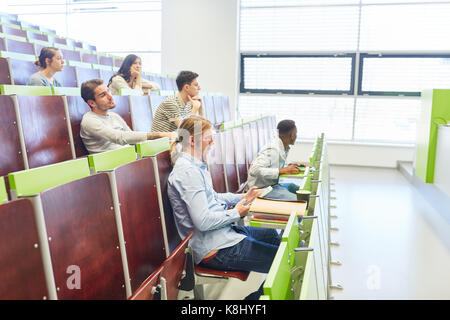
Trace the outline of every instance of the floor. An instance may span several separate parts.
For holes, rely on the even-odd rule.
[[[342,265],[332,267],[331,273],[333,284],[340,284],[344,289],[329,291],[334,300],[345,299],[450,299],[450,249],[444,245],[450,241],[444,241],[436,235],[435,227],[449,229],[446,233],[450,238],[450,227],[397,169],[333,166],[330,173],[333,180],[332,205],[336,206],[331,212],[338,217],[332,219],[331,224],[340,230],[333,231],[331,237],[340,246],[332,246],[332,259],[341,261]],[[252,272],[248,281],[231,280],[225,284],[212,286],[207,290],[209,299],[241,299],[260,285],[265,275]]]

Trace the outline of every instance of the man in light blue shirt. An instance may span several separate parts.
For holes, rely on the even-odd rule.
[[[211,176],[205,164],[207,156],[213,142],[211,130],[211,123],[206,119],[196,116],[191,116],[182,121],[178,130],[177,145],[173,148],[172,159],[176,157],[176,161],[168,180],[168,194],[172,207],[178,232],[183,240],[190,232],[195,231],[189,243],[194,253],[194,262],[209,268],[236,271],[253,271],[267,273],[269,270],[281,240],[280,235],[273,229],[257,228],[233,225],[247,214],[251,202],[264,191],[253,187],[244,195],[228,193],[218,193],[214,191]],[[262,291],[262,285],[260,290],[247,298],[258,298]],[[227,208],[234,205],[232,209]]]

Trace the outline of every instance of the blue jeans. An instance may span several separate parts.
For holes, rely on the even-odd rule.
[[[287,184],[281,183],[283,184],[277,184],[272,186],[272,191],[263,198],[268,199],[280,200],[291,201],[297,201],[297,197],[296,192],[299,188],[300,187],[295,184],[291,183],[285,183]]]
[[[282,238],[275,229],[243,226],[233,226],[232,228],[237,232],[248,236],[234,246],[222,249],[211,259],[204,263],[200,263],[202,266],[214,269],[228,271],[253,271],[263,273],[268,273]],[[263,292],[263,284],[259,290],[249,295],[246,299],[258,299]]]

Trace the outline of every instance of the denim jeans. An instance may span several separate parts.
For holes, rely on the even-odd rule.
[[[243,226],[233,226],[232,228],[237,232],[248,236],[234,246],[222,249],[211,259],[204,263],[200,263],[202,266],[214,269],[228,271],[253,271],[263,273],[268,273],[282,238],[275,229]],[[250,295],[245,299],[258,299],[263,292],[262,284],[259,290]]]
[[[272,191],[263,198],[268,199],[278,200],[293,201],[297,201],[297,197],[296,192],[299,188],[300,187],[295,184],[291,183],[285,183],[287,184],[281,183],[283,184],[277,184],[272,186]]]

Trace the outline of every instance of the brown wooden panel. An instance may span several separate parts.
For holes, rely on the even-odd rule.
[[[130,96],[131,103],[132,117],[132,121],[133,125],[132,130],[146,132],[150,132],[152,127],[152,115],[150,101],[148,96]]]
[[[188,235],[163,263],[163,269],[160,276],[166,280],[167,300],[177,300],[179,289],[179,285],[183,272],[186,267],[186,250],[188,246],[189,241],[193,234],[193,232]]]
[[[15,85],[26,85],[31,75],[39,71],[40,70],[38,66],[36,66],[33,62],[10,58],[10,63],[13,80]]]
[[[0,58],[0,84],[11,84],[11,80],[12,80],[10,73],[9,64],[7,59],[5,58]],[[0,40],[0,44],[1,46],[1,42]]]
[[[8,39],[5,39],[7,48],[9,52],[14,52],[32,55],[36,54],[33,52],[35,52],[33,43],[32,43],[21,41],[10,39],[6,38]]]
[[[56,43],[60,44],[67,45],[67,41],[66,39],[55,36],[48,35],[50,36],[48,36],[49,42]],[[43,30],[42,30],[43,28],[41,27],[41,31],[45,31]],[[52,33],[51,31],[50,33]],[[54,32],[53,33],[54,35]]]
[[[162,197],[163,207],[165,216],[165,220],[166,230],[170,253],[181,243],[181,239],[176,228],[175,221],[167,191],[168,185],[168,178],[171,172],[172,168],[170,164],[170,155],[169,151],[165,151],[156,155],[156,159],[158,167],[158,172],[160,181],[160,185]]]
[[[82,53],[82,61],[85,62],[89,63],[98,64],[99,62],[98,58],[96,54],[86,53]]]
[[[202,98],[204,106],[203,107],[203,111],[204,109],[206,119],[208,119],[214,126],[216,123],[216,118],[214,108],[214,104],[212,96],[203,96]]]
[[[95,69],[84,68],[80,67],[74,67],[76,68],[77,80],[78,87],[81,87],[82,83],[89,80],[93,79],[97,79],[101,77],[100,76],[99,70]]]
[[[0,50],[2,51],[6,51],[5,43],[4,38],[0,38]]]
[[[81,61],[80,53],[79,51],[63,49],[60,49],[61,53],[62,53],[63,57],[64,60],[75,61]]]
[[[100,56],[99,57],[99,62],[101,65],[112,66],[113,66],[113,59],[112,57]]]
[[[39,27],[40,26],[36,25],[23,21],[20,22],[20,23],[23,29],[24,28],[29,28],[35,30],[40,31]],[[37,32],[36,34],[38,34]]]
[[[234,193],[239,189],[239,185],[236,167],[235,152],[235,148],[233,134],[231,130],[229,130],[221,133],[223,143],[223,147],[225,159],[226,174],[228,187],[228,192]]]
[[[241,185],[247,181],[247,176],[246,153],[246,144],[248,144],[243,134],[243,127],[237,127],[232,129],[234,141],[235,149],[235,156],[237,168],[238,168],[240,183]]]
[[[116,182],[120,206],[124,236],[126,247],[129,271],[131,282],[131,288],[134,292],[144,281],[149,276],[161,265],[166,256],[160,213],[153,162],[152,158],[145,158],[121,166],[115,170],[116,178]]]
[[[45,221],[49,242],[50,251],[58,297],[58,299],[126,299],[126,293],[124,285],[124,277],[112,197],[109,179],[107,173],[100,173],[46,190],[41,195]],[[67,284],[76,284],[73,278],[79,274],[80,285],[79,289],[68,286]],[[79,268],[79,273],[69,268]]]
[[[67,96],[67,103],[70,120],[71,125],[72,135],[74,143],[76,157],[81,157],[85,156],[89,154],[80,136],[80,126],[83,115],[91,110],[87,103],[83,100],[81,96]]]
[[[67,44],[70,46],[78,48],[83,48],[83,45],[81,41],[77,41],[72,39],[67,39]]]
[[[206,268],[201,266],[195,266],[195,272],[198,276],[205,275],[213,275],[221,277],[230,278],[236,278],[242,281],[246,281],[249,275],[249,272],[245,271],[225,271],[213,269]]]
[[[132,128],[131,116],[130,109],[130,105],[129,101],[128,96],[122,96],[114,95],[113,98],[115,102],[116,106],[115,108],[110,111],[112,111],[120,115],[125,121],[130,128]]]
[[[151,106],[153,118],[155,116],[157,109],[162,102],[168,97],[166,96],[161,96],[157,94],[151,94],[150,96],[149,94]]]
[[[33,39],[37,40],[44,41],[48,42],[48,36],[43,34],[38,33],[30,31],[26,31],[26,35],[28,39]]]
[[[213,134],[214,144],[212,145],[208,160],[208,168],[210,172],[212,180],[214,190],[219,193],[225,193],[226,189],[224,169],[222,154],[222,145],[219,132],[215,134]]]
[[[29,166],[31,168],[42,166],[72,159],[69,133],[64,110],[64,103],[61,96],[18,96],[17,99],[22,124],[22,128]]]
[[[4,34],[17,36],[26,38],[27,36],[27,35],[26,31],[19,29],[14,28],[4,25],[0,25],[0,32],[4,33]]]
[[[129,299],[130,300],[154,300],[155,296],[153,292],[153,288],[158,286],[159,285],[161,272],[163,268],[159,267],[150,277],[146,279],[144,283],[135,291]]]
[[[0,299],[11,299],[15,300],[30,299],[42,300],[44,297],[48,297],[42,261],[40,251],[39,240],[31,202],[27,199],[21,199],[0,205]]]
[[[63,69],[61,72],[57,72],[54,77],[58,80],[62,87],[77,87],[77,80],[75,67],[66,65],[64,65]]]
[[[120,68],[123,62],[123,59],[119,59],[115,58],[114,61],[114,65],[115,67],[119,67]]]
[[[0,142],[2,150],[0,153],[0,176],[4,176],[11,172],[19,171],[24,169],[24,165],[22,151],[20,145],[19,134],[13,100],[11,96],[4,96],[0,95]]]
[[[213,96],[213,100],[215,113],[216,117],[216,124],[220,124],[224,122],[223,105],[223,97],[221,96]]]

